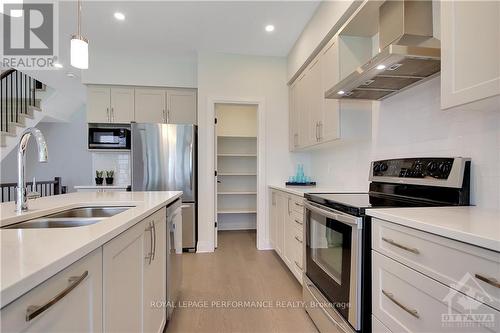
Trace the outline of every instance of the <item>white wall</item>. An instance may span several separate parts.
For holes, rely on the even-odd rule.
[[[304,159],[304,155],[298,154],[291,155],[288,151],[288,95],[286,63],[286,58],[200,53],[198,64],[198,110],[199,132],[199,236],[198,251],[212,251],[214,246],[214,185],[213,181],[214,159],[214,138],[213,115],[210,110],[209,99],[242,100],[262,101],[265,107],[264,122],[266,144],[265,149],[265,175],[264,184],[275,183],[283,183],[294,170],[295,163]],[[261,230],[265,235],[267,242],[267,230]],[[263,215],[267,218],[267,207]]]
[[[472,158],[471,203],[486,208],[500,208],[500,99],[491,99],[464,106],[459,109],[440,111],[440,79],[436,78],[430,81],[401,93],[379,103],[375,102],[372,120],[372,137],[371,144],[366,142],[350,143],[339,142],[332,148],[310,153],[313,173],[317,178],[320,185],[357,190],[366,190],[368,186],[368,164],[371,160],[415,156],[460,156]]]
[[[92,164],[91,153],[87,151],[87,135],[86,116],[85,107],[83,107],[71,116],[70,122],[41,122],[36,125],[42,132],[46,139],[48,146],[49,160],[46,164],[37,162],[36,145],[33,140],[30,140],[27,156],[26,165],[26,174],[27,180],[31,181],[34,175],[39,180],[50,180],[57,176],[62,177],[63,185],[67,185],[68,191],[73,191],[73,185],[80,185],[91,184]],[[17,149],[13,149],[1,162],[1,182],[13,182],[17,181]]]
[[[343,0],[341,1],[323,1],[318,7],[315,13],[306,26],[290,51],[287,60],[287,78],[289,79],[295,74],[325,37],[336,25],[344,14],[354,2],[353,0]]]
[[[140,52],[134,54],[129,52],[125,53],[107,54],[97,54],[90,52],[90,59],[91,65],[89,69],[82,71],[82,83],[87,84],[108,84],[131,85],[158,86],[196,88],[197,84],[197,60],[196,55],[187,54],[185,55],[173,55],[158,53],[153,54]]]

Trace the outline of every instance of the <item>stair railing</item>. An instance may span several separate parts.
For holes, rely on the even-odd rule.
[[[28,75],[14,69],[8,69],[0,73],[0,130],[7,133],[14,122],[18,123],[21,114],[29,115],[29,109],[36,106],[36,89],[40,82]]]

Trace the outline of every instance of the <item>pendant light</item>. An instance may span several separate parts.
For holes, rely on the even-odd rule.
[[[77,17],[77,33],[71,36],[70,55],[70,62],[72,66],[81,69],[88,69],[88,39],[81,35],[81,4],[80,0],[78,0],[77,3],[78,8]]]

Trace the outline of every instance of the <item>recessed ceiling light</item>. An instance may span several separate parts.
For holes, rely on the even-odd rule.
[[[61,69],[59,68],[63,68],[63,65],[60,63],[57,62],[53,64],[53,67]]]
[[[273,32],[275,29],[274,25],[266,25],[265,27],[265,31],[268,32]]]
[[[382,65],[379,65],[375,68],[378,70],[382,70],[386,68],[386,66],[381,64]]]
[[[68,76],[66,77],[73,78],[75,77],[75,74],[71,73],[67,73],[66,75]]]
[[[115,19],[122,21],[125,20],[125,15],[123,13],[119,12],[115,12],[114,15]]]
[[[345,91],[341,90],[340,91],[339,90],[337,94],[342,95],[346,94],[345,93]]]

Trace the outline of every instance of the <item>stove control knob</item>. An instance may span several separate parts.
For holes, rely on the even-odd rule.
[[[426,168],[428,172],[433,173],[438,170],[438,164],[434,161],[432,161],[427,164]]]
[[[442,162],[439,166],[440,175],[446,178],[451,170],[451,166],[453,166],[448,162]]]
[[[375,163],[373,169],[374,173],[378,173],[380,170],[380,165],[379,163]]]
[[[388,170],[388,166],[387,163],[383,162],[381,162],[380,167],[380,171],[384,172]]]

